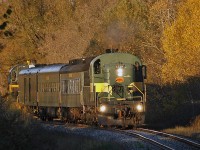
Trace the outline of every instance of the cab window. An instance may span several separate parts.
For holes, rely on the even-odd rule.
[[[94,66],[94,74],[100,74],[101,72],[100,63],[100,59],[99,59],[95,61]]]
[[[143,82],[142,68],[143,67],[139,65],[139,62],[136,62],[134,68],[135,66],[135,82]]]

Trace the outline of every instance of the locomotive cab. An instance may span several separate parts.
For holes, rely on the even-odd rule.
[[[130,54],[120,53],[112,53],[108,54],[104,54],[94,59],[91,63],[90,71],[91,75],[91,79],[90,86],[91,92],[94,94],[96,107],[96,111],[98,115],[98,122],[103,125],[131,125],[142,124],[144,121],[144,117],[146,97],[144,79],[146,79],[146,66],[142,65],[142,63],[137,57]]]

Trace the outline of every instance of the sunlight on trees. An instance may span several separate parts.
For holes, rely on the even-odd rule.
[[[199,59],[199,6],[198,1],[193,0],[186,3],[182,1],[183,5],[179,5],[180,0],[173,1],[157,0],[146,1],[140,0],[95,0],[91,1],[81,0],[72,0],[68,1],[64,0],[57,1],[51,0],[28,0],[24,1],[18,0],[10,0],[9,3],[5,3],[1,5],[0,14],[0,29],[0,54],[1,58],[0,63],[5,65],[3,70],[8,70],[8,68],[14,64],[23,62],[29,59],[36,59],[38,63],[61,63],[66,62],[70,59],[86,56],[91,56],[101,54],[108,48],[116,48],[123,52],[128,52],[136,55],[143,59],[149,70],[148,83],[164,84],[161,82],[172,82],[176,80],[182,80],[189,76],[198,75]],[[179,11],[176,10],[179,6]]]
[[[199,23],[200,17],[200,5],[199,0],[188,0],[187,3],[182,4],[179,9],[177,18],[172,25],[167,27],[164,33],[163,43],[163,47],[165,51],[165,56],[167,60],[167,62],[163,67],[163,80],[164,82],[168,82],[183,81],[187,79],[187,77],[192,76],[200,76],[200,69],[199,71],[200,65],[200,21]]]

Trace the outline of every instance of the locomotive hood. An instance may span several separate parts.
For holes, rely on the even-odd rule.
[[[62,69],[61,67],[60,73],[66,73],[75,72],[79,72],[88,71],[90,66],[91,61],[95,58],[93,57],[88,58],[76,59],[69,61],[69,64],[68,65],[63,67]]]

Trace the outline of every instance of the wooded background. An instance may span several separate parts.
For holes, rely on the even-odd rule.
[[[139,56],[148,67],[148,79],[147,83],[148,101],[147,107],[148,111],[147,118],[151,121],[156,118],[157,121],[162,120],[173,120],[172,122],[186,121],[199,113],[200,89],[200,0],[61,0],[57,1],[51,0],[0,0],[0,91],[2,95],[6,93],[7,87],[7,74],[12,65],[24,63],[28,60],[35,59],[39,63],[66,63],[71,59],[102,54],[109,48],[117,48],[121,52],[127,52]],[[154,115],[149,116],[153,111]],[[176,114],[176,119],[172,118]]]

